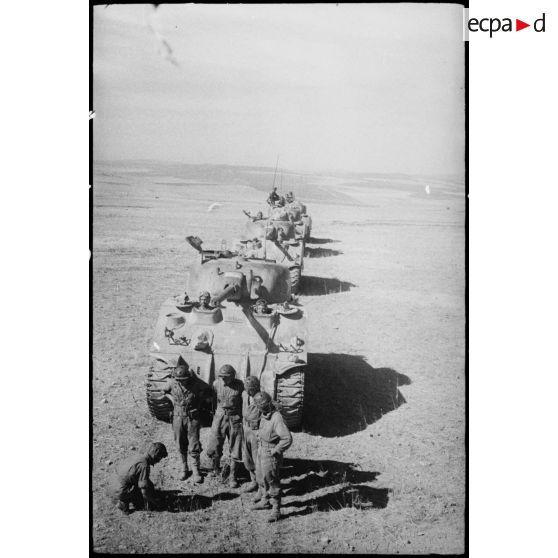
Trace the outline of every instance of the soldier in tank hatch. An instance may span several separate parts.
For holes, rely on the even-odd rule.
[[[243,407],[242,411],[243,419],[243,432],[242,455],[244,465],[250,476],[250,482],[243,488],[242,492],[252,492],[257,490],[258,486],[256,479],[256,473],[257,437],[256,433],[259,427],[261,413],[253,399],[260,390],[260,383],[257,377],[253,376],[249,376],[244,382],[245,390],[242,394]]]
[[[211,393],[207,385],[197,378],[193,370],[183,360],[175,367],[172,377],[163,388],[164,395],[160,398],[168,398],[173,404],[173,417],[172,426],[175,440],[181,459],[181,469],[180,480],[185,480],[189,477],[188,454],[191,458],[192,480],[197,483],[203,482],[200,470],[200,456],[202,449],[200,441],[200,409],[205,402],[212,397]]]
[[[275,185],[268,197],[267,202],[269,204],[272,206],[279,200],[280,200],[280,196],[277,193],[277,188]]]
[[[150,468],[168,455],[165,445],[159,442],[154,442],[150,446],[146,454],[136,454],[117,464],[109,483],[108,493],[119,510],[126,514],[130,513],[130,503],[134,504],[134,509],[148,509],[160,507],[161,501],[157,496],[153,484],[150,479]]]
[[[281,495],[280,472],[284,452],[292,445],[292,436],[280,412],[276,410],[271,397],[268,393],[261,391],[254,396],[255,403],[261,413],[259,427],[257,431],[258,447],[256,462],[256,477],[258,485],[258,494],[254,500],[255,504],[252,509],[257,510],[272,510],[271,514],[268,519],[269,522],[280,520]]]
[[[202,291],[199,296],[198,301],[198,308],[205,310],[213,309],[212,308],[210,304],[211,296],[209,292],[207,291]]]
[[[236,379],[236,371],[231,365],[225,364],[218,370],[218,378],[213,384],[213,390],[217,400],[217,405],[211,428],[209,446],[206,453],[213,461],[213,476],[220,475],[220,460],[222,456],[224,441],[228,437],[230,457],[230,467],[229,486],[236,489],[239,485],[236,477],[239,464],[242,460],[242,394],[244,387],[242,381]]]

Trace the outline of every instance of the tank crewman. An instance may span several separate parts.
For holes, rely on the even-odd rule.
[[[160,398],[169,398],[173,404],[173,420],[172,425],[174,436],[182,462],[180,480],[186,480],[189,476],[188,453],[191,457],[192,479],[195,483],[202,483],[203,479],[200,473],[200,456],[202,449],[200,438],[200,408],[206,401],[212,397],[209,387],[197,378],[193,370],[184,362],[175,367],[172,377],[163,388],[164,395]]]
[[[258,299],[254,306],[254,312],[257,314],[267,314],[271,313],[271,311],[268,307],[266,300],[262,298],[263,299]]]
[[[205,310],[207,310],[211,309],[210,302],[211,296],[209,292],[207,291],[202,291],[199,296],[198,301],[198,308]]]
[[[218,377],[213,384],[213,388],[217,401],[217,405],[211,428],[207,454],[213,461],[213,476],[220,475],[220,463],[225,439],[229,438],[230,466],[229,486],[234,489],[239,486],[236,477],[238,465],[242,460],[242,393],[244,389],[243,382],[236,378],[236,371],[231,365],[225,364],[218,370]]]
[[[282,464],[283,454],[292,444],[292,436],[279,411],[275,409],[271,397],[268,393],[261,391],[254,398],[255,403],[261,413],[259,428],[257,432],[258,444],[258,449],[256,461],[256,475],[258,486],[258,494],[254,500],[255,504],[252,509],[257,510],[272,509],[268,522],[280,520],[281,493],[280,470]]]
[[[261,220],[265,219],[264,218],[263,213],[260,211],[257,212],[255,216],[251,215],[251,213],[245,210],[243,210],[244,214],[250,218],[253,222]]]
[[[250,482],[243,488],[242,492],[253,492],[257,490],[258,486],[256,479],[256,473],[257,439],[256,432],[259,427],[261,413],[254,401],[254,397],[260,390],[260,383],[258,378],[254,376],[248,376],[244,382],[245,390],[242,394],[243,406],[242,414],[243,416],[243,433],[242,456],[244,465],[250,476]]]
[[[292,191],[289,191],[286,196],[286,202],[289,203],[293,202],[294,200],[294,196]]]
[[[280,196],[277,193],[277,188],[275,185],[268,197],[267,202],[268,204],[272,206],[279,200],[280,200]]]
[[[150,467],[158,463],[168,455],[166,448],[161,442],[153,442],[150,446],[146,454],[136,454],[117,464],[114,472],[110,480],[108,489],[109,495],[119,510],[126,514],[130,513],[129,503],[133,503],[136,510],[143,508],[147,510],[160,505],[160,501],[157,497],[153,484],[150,479]]]

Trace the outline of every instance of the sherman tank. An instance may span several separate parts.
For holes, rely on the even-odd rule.
[[[310,217],[307,213],[306,205],[299,201],[294,199],[291,192],[289,194],[284,208],[290,220],[294,222],[297,229],[297,232],[303,239],[306,243],[310,239],[311,233],[312,222]]]
[[[166,300],[161,307],[152,339],[150,354],[152,361],[146,384],[147,404],[152,415],[159,420],[170,422],[172,415],[172,406],[168,399],[161,399],[163,383],[167,381],[177,363],[185,361],[201,380],[210,386],[216,378],[216,373],[223,364],[231,364],[237,372],[237,378],[243,380],[250,376],[258,376],[262,389],[273,396],[289,428],[297,429],[301,426],[304,392],[304,378],[307,365],[307,315],[303,306],[291,302],[291,288],[289,268],[270,259],[245,257],[237,253],[226,250],[204,250],[200,238],[188,236],[188,241],[200,254],[200,261],[192,266],[185,293]],[[210,304],[196,301],[202,291],[210,292]],[[267,301],[267,307],[263,313],[260,303],[254,304],[261,299]]]
[[[288,267],[290,275],[291,289],[292,294],[298,294],[300,290],[301,279],[305,247],[304,240],[297,230],[295,224],[287,218],[283,220],[259,217],[261,213],[257,214],[256,217],[252,217],[247,213],[250,219],[245,226],[242,239],[236,242],[236,248],[238,253],[245,257],[260,259],[267,259]]]

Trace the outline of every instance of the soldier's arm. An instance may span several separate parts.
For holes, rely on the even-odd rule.
[[[142,466],[139,476],[138,483],[138,487],[140,488],[146,509],[149,509],[149,505],[157,506],[160,504],[160,500],[156,497],[156,492],[152,483],[149,478],[149,466]]]
[[[280,413],[276,413],[274,417],[274,428],[277,434],[280,438],[280,440],[273,452],[274,454],[281,455],[292,445],[292,436],[282,417]]]

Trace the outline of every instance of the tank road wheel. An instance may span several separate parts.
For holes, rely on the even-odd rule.
[[[300,430],[302,422],[304,395],[304,384],[305,368],[294,368],[281,375],[276,378],[276,399],[278,403],[279,409],[288,427],[293,430]]]
[[[159,420],[170,423],[172,420],[173,407],[171,401],[167,398],[160,400],[154,399],[163,396],[162,387],[170,377],[170,372],[164,371],[155,371],[152,367],[147,375],[146,386],[146,398],[148,407],[150,412],[153,417]]]
[[[301,271],[300,267],[290,267],[290,272],[291,292],[294,294],[298,294],[300,289]]]

